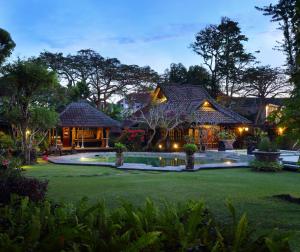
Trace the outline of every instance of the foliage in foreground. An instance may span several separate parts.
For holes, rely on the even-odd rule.
[[[35,202],[39,202],[44,200],[46,195],[48,185],[48,181],[41,181],[35,178],[31,178],[23,176],[20,169],[18,168],[21,163],[19,159],[11,159],[9,160],[0,158],[0,205],[9,203],[11,195],[14,194],[21,196],[27,196],[30,200]]]
[[[250,162],[250,166],[253,170],[257,171],[274,172],[280,171],[284,168],[283,167],[279,162],[275,161],[276,162],[265,161],[261,161],[254,159],[256,160],[254,160]]]
[[[243,215],[240,219],[236,218],[235,210],[229,202],[228,207],[232,217],[232,223],[225,225],[218,224],[202,202],[191,201],[176,207],[167,203],[160,209],[148,199],[143,207],[137,208],[125,201],[118,209],[108,210],[103,202],[90,206],[86,198],[82,200],[75,206],[70,204],[54,205],[46,201],[39,205],[32,203],[26,198],[21,199],[14,198],[10,205],[0,208],[0,251],[7,251],[224,251],[290,251],[288,237],[273,233],[267,236],[262,236],[258,238],[253,238],[253,234],[248,225],[247,216]]]

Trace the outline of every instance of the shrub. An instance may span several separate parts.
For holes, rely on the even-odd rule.
[[[117,153],[121,153],[125,151],[126,151],[126,146],[124,144],[120,143],[115,143],[114,148],[115,148]]]
[[[280,171],[284,168],[283,167],[279,162],[273,162],[261,161],[254,159],[256,160],[251,161],[250,164],[250,168],[251,166],[253,170],[258,171],[275,172]]]
[[[249,228],[246,214],[237,219],[233,206],[228,202],[228,207],[232,221],[226,225],[218,223],[214,218],[203,202],[192,201],[176,206],[166,203],[159,209],[152,201],[147,200],[144,206],[138,208],[125,201],[119,208],[110,210],[101,202],[91,206],[85,198],[75,205],[68,204],[54,205],[46,201],[38,205],[31,202],[26,198],[12,201],[10,205],[0,208],[0,251],[107,251],[129,251],[136,252],[141,251],[145,252],[156,251],[251,251],[291,251],[288,242],[288,237],[274,233],[255,238],[253,230]]]
[[[263,137],[258,145],[258,149],[259,151],[272,152],[276,152],[278,151],[276,143],[270,141],[268,137]]]
[[[143,148],[145,140],[145,131],[143,130],[134,130],[128,129],[123,131],[118,141],[126,145],[129,151],[139,151]]]
[[[14,142],[11,136],[7,134],[3,133],[5,132],[0,131],[0,149],[4,149],[13,148],[14,146]]]
[[[198,149],[197,145],[193,144],[185,144],[183,147],[185,152],[190,155],[194,154]]]
[[[31,200],[36,202],[44,200],[47,190],[48,182],[39,180],[34,178],[30,178],[22,176],[21,170],[19,167],[20,163],[20,159],[10,159],[12,160],[3,159],[2,164],[0,168],[0,203],[7,204],[10,200],[11,196],[15,194],[21,196],[27,196]]]
[[[234,134],[235,133],[227,130],[223,130],[219,132],[218,133],[218,138],[224,140],[234,140],[236,137],[236,135]]]

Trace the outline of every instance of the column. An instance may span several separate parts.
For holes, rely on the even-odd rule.
[[[108,128],[106,128],[106,146],[104,147],[108,148],[109,146],[109,137],[110,129]]]

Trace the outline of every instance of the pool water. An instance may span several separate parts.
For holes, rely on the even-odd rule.
[[[182,157],[160,157],[162,156],[155,157],[150,157],[130,156],[125,156],[124,159],[124,163],[139,163],[153,166],[154,167],[176,166],[185,165],[185,159]],[[208,157],[204,158],[195,158],[195,165],[205,164],[216,163],[233,163],[236,161],[235,160],[219,158],[221,159],[206,158]],[[93,157],[81,158],[80,161],[87,162],[105,162],[114,163],[115,161],[115,157],[113,156],[95,156]]]

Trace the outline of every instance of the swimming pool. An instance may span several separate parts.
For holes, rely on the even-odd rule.
[[[185,153],[170,153],[148,152],[124,152],[124,165],[116,168],[123,169],[148,170],[175,171],[180,171],[185,170]],[[195,153],[195,166],[194,170],[213,168],[240,167],[248,166],[249,156],[231,152],[224,152],[208,151],[204,153]],[[49,157],[49,161],[54,163],[61,164],[108,166],[115,167],[115,152],[96,152],[91,152],[89,153],[83,153],[58,157]]]
[[[186,162],[185,157],[177,155],[170,156],[162,155],[152,156],[148,157],[144,156],[131,156],[125,155],[124,158],[124,163],[131,163],[129,164],[138,163],[148,165],[155,167],[177,166],[181,166],[185,165]],[[195,160],[195,165],[205,164],[218,163],[226,163],[230,164],[232,163],[236,163],[236,160],[231,159],[227,158],[212,158],[214,157],[206,158],[196,157]],[[114,163],[115,161],[115,157],[113,156],[104,156],[97,154],[94,156],[88,157],[84,157],[80,158],[80,161],[85,162],[97,162]]]

